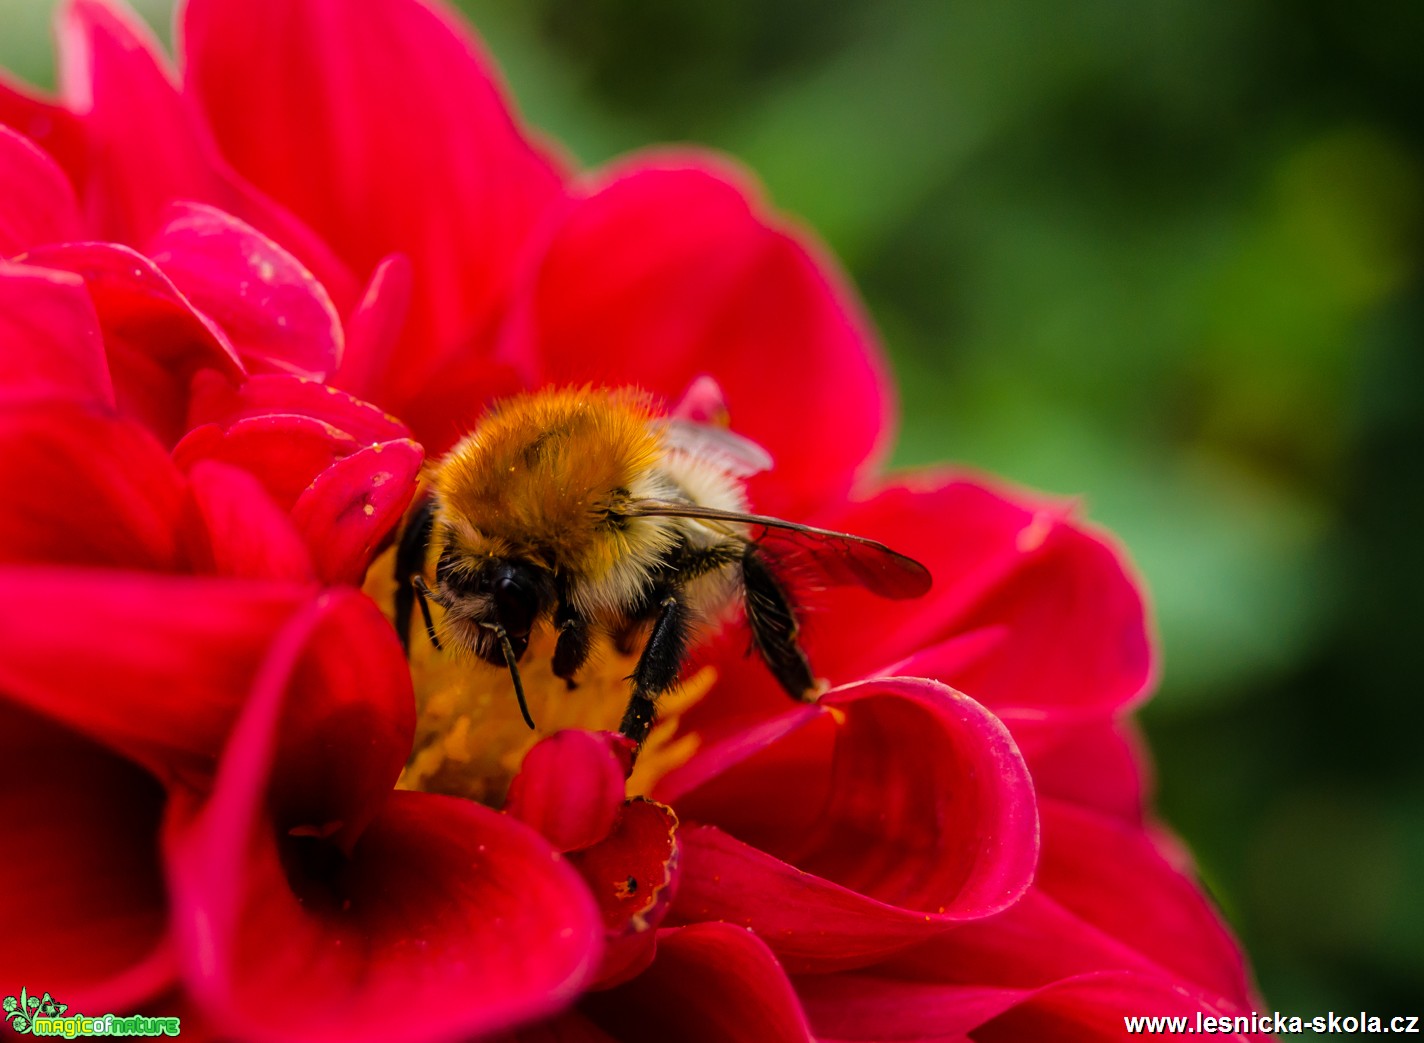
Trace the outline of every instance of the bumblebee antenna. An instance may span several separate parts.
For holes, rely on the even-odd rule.
[[[434,626],[428,602],[434,595],[427,585],[423,576],[417,574],[412,577],[411,583],[416,593],[423,620],[431,643],[436,650],[443,650]]]
[[[495,625],[493,629],[502,649],[505,660],[509,669],[521,713],[525,722],[531,730],[535,730],[536,726],[528,708],[520,674],[517,667],[515,654],[505,628],[501,625]]]

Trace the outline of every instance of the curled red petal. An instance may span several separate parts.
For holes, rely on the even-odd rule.
[[[243,373],[242,364],[224,333],[200,312],[149,259],[120,244],[95,242],[52,245],[36,248],[21,257],[28,263],[76,273],[83,278],[97,312],[119,406],[125,412],[141,420],[167,442],[175,441],[182,432],[190,380],[200,369],[211,368],[235,378]]]
[[[0,261],[0,342],[5,346],[0,355],[0,400],[7,402],[41,399],[68,398],[112,409],[115,401],[97,315],[82,280],[72,274]]]
[[[776,462],[775,474],[752,479],[753,500],[760,511],[794,517],[848,489],[855,475],[883,446],[891,428],[891,393],[882,356],[851,293],[822,251],[769,216],[741,172],[707,155],[684,153],[644,157],[603,175],[592,193],[572,207],[553,233],[537,267],[517,290],[502,349],[507,359],[534,358],[540,383],[591,381],[642,386],[674,403],[696,377],[709,373],[723,389],[734,430],[765,447]],[[795,388],[795,408],[767,388]]]
[[[0,412],[0,488],[6,489],[7,506],[0,514],[0,561],[106,565],[174,572],[185,565],[179,534],[185,495],[184,481],[161,446],[139,425],[70,402],[20,404]]]
[[[236,376],[244,371],[228,338],[148,258],[121,244],[102,242],[43,245],[22,256],[27,263],[73,272],[84,278],[107,334],[122,338],[141,336],[147,353],[163,368],[179,366],[191,372],[206,366]]]
[[[410,432],[400,420],[377,407],[328,384],[286,374],[256,374],[236,384],[212,373],[204,373],[194,383],[188,422],[190,428],[213,422],[224,428],[244,419],[277,415],[302,415],[319,421],[350,436],[355,443],[366,445],[410,437]]]
[[[164,781],[205,779],[212,769],[266,645],[287,618],[311,597],[310,587],[228,580],[174,578],[113,570],[22,566],[0,567],[0,689],[11,698],[95,738],[140,763]],[[82,654],[75,654],[76,641],[82,641]]]
[[[654,957],[657,928],[665,918],[675,894],[678,876],[677,817],[670,807],[640,797],[622,804],[608,835],[593,845],[568,854],[569,861],[581,874],[601,909],[607,945],[596,983],[601,988],[629,979],[644,968]]]
[[[81,238],[78,205],[71,185],[57,164],[35,144],[0,123],[0,258],[11,256],[42,243],[68,241]]]
[[[259,479],[277,504],[289,511],[312,482],[338,460],[358,451],[358,443],[350,435],[320,420],[296,414],[273,414],[241,419],[225,429],[215,424],[205,424],[190,431],[174,448],[173,457],[180,468],[187,470],[202,460],[216,460],[245,469]]]
[[[271,239],[228,214],[202,203],[170,203],[145,252],[193,303],[223,328],[249,369],[280,371],[319,380],[337,368],[343,349],[343,328],[327,292],[298,260]]]
[[[391,626],[373,602],[357,591],[334,589],[322,594],[288,624],[275,643],[254,683],[254,702],[265,698],[276,705],[273,732],[262,736],[267,763],[249,762],[252,779],[267,787],[267,807],[280,829],[308,832],[346,846],[353,843],[388,795],[410,753],[415,724],[415,706],[408,666]],[[255,706],[252,713],[260,717],[264,707]],[[267,687],[275,687],[279,694],[265,694]]]
[[[333,873],[292,864],[292,838],[281,836],[259,813],[250,821],[219,805],[177,846],[172,864],[178,937],[190,988],[209,1015],[244,1039],[284,1041],[432,1041],[470,1038],[552,1014],[570,1003],[595,965],[600,939],[597,915],[578,877],[529,829],[474,802],[421,793],[395,792]]]
[[[986,916],[1007,907],[1023,893],[1032,878],[1039,845],[1035,802],[1028,770],[1003,724],[973,700],[928,680],[886,677],[829,692],[820,702],[821,712],[751,755],[735,738],[701,752],[680,772],[671,773],[655,793],[673,801],[686,819],[713,824],[790,865],[779,871],[737,855],[758,872],[781,876],[790,891],[814,892],[817,885],[795,879],[801,871],[898,910],[897,944],[906,937],[903,923],[943,924]],[[808,902],[794,912],[770,898],[747,899],[748,888],[717,889],[690,852],[677,914],[685,919],[706,918],[710,909],[761,929],[760,915],[772,918],[764,935],[779,953],[788,953],[781,938],[796,935],[797,957],[846,963],[888,945],[877,940],[857,954],[859,924],[848,930],[844,949],[816,952],[814,903]],[[705,759],[726,767],[713,776],[697,762]],[[754,902],[757,914],[739,910],[743,900]]]
[[[196,572],[243,578],[311,582],[316,579],[312,558],[287,513],[278,508],[257,479],[242,469],[214,461],[199,461],[188,474],[192,520],[185,535],[190,563]]]
[[[772,951],[754,934],[731,924],[706,923],[660,932],[657,958],[641,975],[619,988],[587,996],[580,1006],[596,1023],[624,1043],[653,1043],[674,1039],[691,1043],[724,1043],[731,1040],[758,1039],[810,1043],[813,1039],[797,996]]]
[[[9,927],[0,938],[0,980],[37,983],[78,1010],[118,1009],[153,995],[173,979],[173,966],[166,947],[167,903],[159,850],[159,827],[165,802],[164,788],[150,775],[106,748],[50,720],[0,698],[0,817],[6,838],[5,857],[0,860],[0,916]],[[102,872],[80,853],[102,853]]]
[[[380,442],[339,460],[315,477],[297,499],[292,509],[292,519],[308,545],[318,574],[324,582],[359,585],[373,558],[399,522],[414,495],[423,456],[420,446],[411,440]]]
[[[502,1029],[517,1021],[552,1013],[570,1000],[596,962],[601,933],[596,910],[576,873],[529,828],[472,802],[422,793],[388,792],[409,750],[414,713],[408,672],[393,633],[374,605],[353,591],[328,596],[291,621],[266,656],[207,803],[175,808],[170,865],[176,934],[188,984],[205,1010],[243,1038],[283,1040],[447,1039]]]
[[[239,6],[210,0],[188,0],[181,25],[188,86],[201,103],[227,158],[254,183],[297,213],[329,241],[356,270],[368,272],[392,252],[409,256],[415,272],[411,325],[398,368],[385,381],[403,393],[419,387],[430,375],[430,363],[462,336],[486,324],[501,301],[516,258],[542,212],[562,195],[558,171],[523,137],[476,41],[445,10],[413,0],[369,0],[355,19],[344,4],[330,0],[259,0]]]
[[[538,742],[526,755],[508,791],[504,811],[539,831],[556,849],[566,852],[588,847],[607,837],[623,807],[626,781],[630,768],[631,742],[614,734],[570,729],[558,732]]]

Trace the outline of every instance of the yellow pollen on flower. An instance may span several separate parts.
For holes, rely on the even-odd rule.
[[[551,669],[556,636],[550,626],[537,627],[518,665],[530,713],[537,726],[532,732],[522,719],[508,670],[451,650],[436,650],[429,641],[416,611],[411,634],[411,667],[418,721],[411,755],[396,787],[464,797],[499,807],[527,752],[541,739],[564,729],[616,730],[626,709],[637,654],[621,655],[608,640],[598,639],[572,690]],[[697,734],[678,735],[680,718],[707,695],[715,683],[716,670],[704,666],[658,700],[659,719],[644,742],[626,789],[627,797],[646,795],[663,776],[689,759],[701,744]],[[370,568],[364,589],[390,617],[393,613],[393,551],[387,551]]]

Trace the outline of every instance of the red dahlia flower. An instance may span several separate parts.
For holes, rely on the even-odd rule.
[[[1118,1038],[1123,1014],[1249,1012],[1254,1000],[1240,955],[1170,839],[1150,823],[1130,710],[1150,686],[1153,661],[1141,597],[1117,550],[1061,505],[961,474],[882,475],[894,408],[885,363],[851,293],[820,248],[766,209],[748,178],[724,160],[688,150],[648,154],[585,176],[525,136],[468,31],[417,0],[190,0],[180,16],[181,74],[175,74],[133,16],[103,0],[72,0],[59,20],[61,96],[52,102],[0,84],[0,738],[5,857],[0,863],[0,987],[50,993],[73,1011],[182,1014],[184,1033],[256,1040],[630,1039],[905,1040]],[[581,381],[642,387],[683,408],[725,414],[777,460],[750,488],[756,509],[880,539],[928,564],[936,584],[926,599],[890,606],[828,591],[806,629],[812,662],[836,685],[817,705],[789,705],[734,628],[706,643],[630,774],[630,748],[615,736],[627,666],[612,649],[572,694],[532,657],[526,680],[541,732],[525,733],[503,675],[449,664],[426,647],[408,665],[388,619],[388,543],[416,489],[421,462],[444,451],[494,399],[512,390]]]

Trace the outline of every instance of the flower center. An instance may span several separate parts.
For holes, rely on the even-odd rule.
[[[518,666],[535,729],[531,731],[521,716],[508,670],[432,646],[417,617],[411,636],[410,664],[417,708],[417,725],[412,754],[396,786],[400,788],[464,797],[499,807],[527,752],[541,739],[564,729],[616,730],[632,693],[628,678],[637,662],[637,653],[621,654],[607,639],[598,639],[572,690],[551,668],[556,635],[547,624],[536,627]],[[659,719],[643,745],[626,791],[629,797],[645,795],[661,777],[690,758],[700,741],[695,735],[677,736],[680,716],[704,697],[715,681],[715,670],[704,666],[659,700]],[[393,552],[386,552],[370,567],[364,589],[390,617],[393,613]]]

